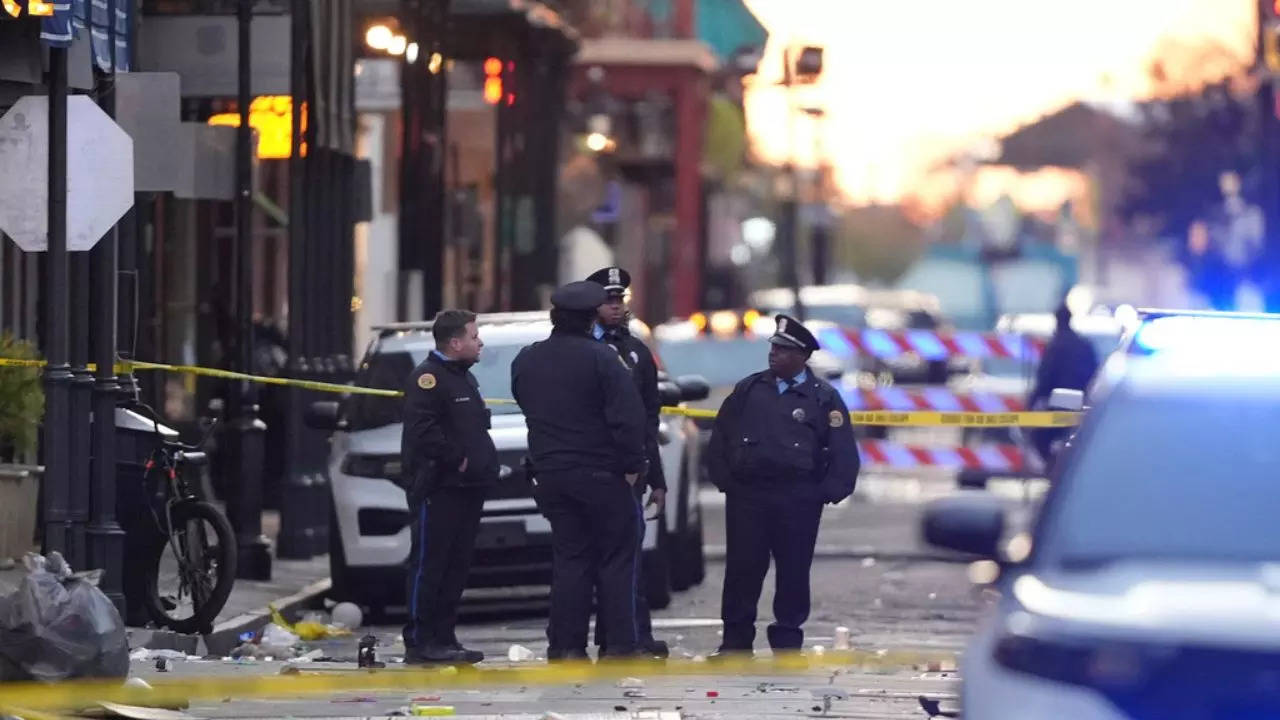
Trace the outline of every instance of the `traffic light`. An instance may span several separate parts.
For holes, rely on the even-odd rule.
[[[483,94],[485,102],[491,105],[496,105],[503,99],[504,91],[502,77],[503,63],[499,58],[490,57],[485,60],[483,67],[485,78],[483,89]]]

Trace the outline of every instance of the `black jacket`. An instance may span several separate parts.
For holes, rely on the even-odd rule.
[[[628,368],[613,349],[585,334],[567,333],[556,329],[547,340],[534,343],[520,351],[512,364],[512,392],[526,419],[530,452],[535,473],[592,470],[626,474],[643,472],[645,468],[645,435],[643,406]]]
[[[749,376],[740,382],[721,406],[713,428],[708,448],[708,466],[713,483],[724,492],[746,485],[774,487],[825,502],[836,503],[852,494],[860,467],[860,456],[845,404],[832,386],[808,372],[804,381],[780,394],[773,373],[765,371]]]
[[[1027,402],[1029,408],[1034,409],[1042,402],[1047,400],[1054,389],[1085,390],[1100,365],[1096,351],[1090,342],[1082,337],[1074,330],[1068,327],[1058,329],[1045,347],[1036,375],[1035,385]]]
[[[489,432],[490,414],[480,395],[477,382],[466,364],[444,360],[433,353],[413,371],[405,390],[402,443],[402,485],[411,498],[427,497],[442,486],[482,486],[496,483],[498,476],[497,452]],[[468,463],[465,473],[458,471],[464,460]]]
[[[603,340],[615,349],[631,371],[633,380],[640,395],[644,410],[646,456],[649,462],[647,482],[652,489],[663,489],[667,487],[659,450],[659,434],[661,403],[657,385],[657,364],[647,345],[623,327],[606,328]]]

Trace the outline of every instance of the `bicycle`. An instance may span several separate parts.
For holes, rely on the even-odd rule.
[[[159,537],[148,544],[143,573],[143,600],[147,614],[158,625],[183,633],[209,633],[216,618],[228,600],[236,576],[237,544],[229,521],[217,507],[199,497],[185,477],[184,469],[208,464],[208,455],[201,450],[214,429],[212,424],[199,444],[189,445],[166,439],[160,429],[158,417],[154,410],[137,402],[132,408],[144,410],[155,425],[155,435],[159,442],[144,465],[142,482],[148,507]]]

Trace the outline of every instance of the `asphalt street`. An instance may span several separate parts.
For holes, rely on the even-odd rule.
[[[331,695],[290,700],[221,699],[193,702],[185,713],[195,717],[384,717],[397,714],[450,712],[460,717],[549,718],[563,717],[672,718],[760,717],[925,718],[919,696],[954,707],[958,683],[954,661],[989,598],[967,580],[967,564],[946,559],[917,540],[922,502],[954,491],[953,480],[943,475],[918,477],[867,477],[854,499],[826,511],[812,576],[813,609],[806,631],[807,653],[831,657],[837,626],[849,627],[851,647],[873,658],[865,666],[828,668],[789,675],[718,673],[708,664],[706,673],[603,680],[598,683],[457,688],[429,685],[395,692],[364,690],[345,671],[354,670],[356,649],[353,637],[312,645],[329,661],[297,664],[298,673],[332,676],[336,685]],[[460,637],[464,644],[486,652],[488,667],[538,667],[545,652],[546,589],[510,588],[469,594]],[[654,613],[656,634],[671,645],[673,659],[696,663],[719,645],[719,610],[722,581],[723,505],[716,493],[702,493],[709,559],[704,583],[674,596],[671,606]],[[285,665],[279,660],[174,660],[162,674],[152,660],[135,662],[134,675],[148,679],[167,679],[190,675],[276,675]],[[401,672],[398,617],[362,631],[379,635],[381,658],[390,662],[384,672]],[[774,580],[770,573],[761,600],[757,655],[769,657],[763,630],[770,616]],[[1013,500],[1026,491],[1018,484],[1001,490]],[[918,660],[876,662],[875,657],[892,658],[906,652]]]

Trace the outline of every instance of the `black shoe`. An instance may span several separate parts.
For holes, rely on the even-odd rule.
[[[754,651],[751,649],[745,649],[727,648],[722,646],[707,656],[708,662],[721,662],[733,660],[751,660],[754,656]]]
[[[407,650],[405,657],[405,664],[410,665],[472,665],[483,661],[485,655],[481,652],[467,649],[461,647],[432,645],[419,648],[411,648]]]
[[[664,641],[652,639],[643,642],[641,646],[644,652],[649,655],[656,658],[665,659],[669,657],[670,651],[668,644]]]
[[[567,662],[589,660],[589,656],[584,649],[559,649],[549,648],[547,652],[547,659],[549,663]]]

